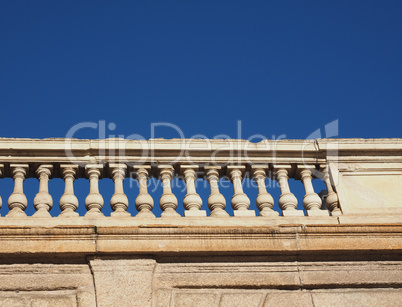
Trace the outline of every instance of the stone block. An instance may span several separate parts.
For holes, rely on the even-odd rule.
[[[262,291],[256,292],[246,292],[238,291],[238,293],[226,293],[222,294],[222,295],[219,306],[222,307],[241,307],[245,306],[252,307],[258,307],[260,306],[264,296]]]
[[[307,216],[328,216],[330,215],[328,210],[307,210]]]
[[[284,286],[299,287],[300,283],[298,275],[298,268],[296,264],[283,262],[277,263],[263,263],[257,262],[245,263],[241,262],[219,263],[161,263],[157,265],[154,278],[154,286],[162,287],[183,288],[191,287],[200,288],[233,288],[268,287],[280,287]]]
[[[303,291],[299,290],[291,291],[282,290],[278,291],[269,291],[266,296],[264,303],[264,307],[269,307],[273,306],[278,307],[314,307],[310,293],[307,291]]]
[[[23,306],[31,306],[30,304],[26,305],[24,301],[33,302],[38,306],[74,306],[68,302],[74,302],[82,307],[91,307],[95,305],[95,294],[92,276],[88,265],[82,264],[41,264],[37,263],[33,264],[24,263],[20,264],[0,265],[0,306],[7,306],[8,302],[12,302],[11,306],[18,306],[18,302],[22,302]]]
[[[255,217],[256,215],[255,210],[233,210],[233,216],[238,217]]]
[[[335,289],[331,290],[312,290],[311,292],[315,307],[336,307],[343,306],[366,307],[389,306],[401,306],[402,289]]]
[[[304,216],[304,211],[302,210],[283,210],[282,213],[282,215],[286,217],[287,215],[288,217],[295,216]]]
[[[47,297],[36,298],[30,299],[30,306],[33,307],[55,307],[53,306],[62,307],[72,307],[77,306],[77,300],[75,296],[71,297],[53,297],[45,296]]]
[[[206,217],[207,215],[205,210],[185,210],[184,212],[184,216],[187,217]]]
[[[211,293],[212,291],[207,292],[201,291],[196,292],[192,290],[188,290],[186,291],[181,291],[174,294],[174,302],[172,306],[177,307],[211,307],[218,306],[219,302],[219,295],[216,293]]]
[[[124,259],[120,260],[94,259],[89,261],[94,277],[95,288],[97,297],[96,298],[98,307],[107,306],[132,306],[151,306],[152,302],[152,284],[153,272],[157,261],[150,259]]]
[[[163,307],[170,306],[171,303],[172,289],[168,289],[160,288],[161,289],[157,289],[154,294],[154,303],[153,305],[157,307]]]
[[[10,292],[6,291],[0,291],[0,306],[5,307],[51,307],[55,306],[60,307],[73,307],[77,306],[77,300],[76,291],[72,290],[56,290],[54,291],[14,291]],[[91,306],[89,305],[82,305],[85,306]]]
[[[0,296],[0,306],[5,307],[25,307],[29,306],[27,300],[23,298],[19,297],[7,297]]]
[[[299,266],[299,273],[303,285],[311,287],[331,287],[340,285],[344,287],[345,285],[352,286],[358,286],[367,285],[374,286],[380,284],[398,284],[402,279],[402,270],[401,263],[389,261],[390,262],[378,262],[374,263],[369,261],[357,261],[355,262],[310,262],[304,263]]]

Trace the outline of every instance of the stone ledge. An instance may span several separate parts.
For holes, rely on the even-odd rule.
[[[20,226],[0,226],[0,243],[2,247],[0,254],[21,253],[33,254],[48,253],[58,254],[71,253],[92,255],[101,254],[135,253],[139,254],[180,253],[252,253],[267,254],[277,252],[283,252],[296,253],[305,252],[309,253],[331,251],[339,253],[351,251],[384,251],[389,253],[402,251],[402,224],[388,225],[301,225],[261,226],[248,227],[232,226],[219,227],[215,226],[196,226],[192,227],[172,224],[168,225],[146,225],[135,226],[61,226],[46,227]]]
[[[286,288],[303,289],[348,287],[387,286],[402,287],[402,263],[397,261],[372,262],[362,261],[346,261],[344,262],[256,262],[247,263],[239,262],[217,263],[162,263],[157,265],[155,273],[154,286],[164,288],[177,288],[181,289],[188,288],[198,289],[205,288],[228,288],[269,289]],[[377,276],[374,280],[373,275]]]

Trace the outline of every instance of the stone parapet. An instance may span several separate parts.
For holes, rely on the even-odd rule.
[[[48,182],[54,178],[63,178],[65,182],[65,192],[59,201],[62,217],[76,217],[79,204],[74,194],[74,179],[84,178],[90,182],[90,190],[85,202],[88,218],[103,216],[102,209],[105,203],[97,182],[104,177],[114,178],[115,192],[110,204],[113,210],[112,217],[130,217],[129,202],[123,190],[123,179],[135,177],[143,187],[135,205],[141,216],[154,217],[154,202],[145,186],[149,177],[160,178],[164,190],[159,202],[162,209],[162,217],[167,218],[178,215],[176,208],[184,206],[186,218],[201,218],[207,215],[195,186],[196,178],[201,178],[211,185],[211,194],[207,205],[213,216],[225,216],[226,203],[216,186],[220,178],[225,177],[233,186],[232,208],[234,217],[269,216],[273,218],[279,215],[291,217],[302,216],[330,216],[402,214],[402,139],[338,139],[262,141],[257,143],[241,140],[231,140],[153,139],[146,141],[115,139],[98,140],[52,139],[37,140],[25,139],[4,139],[0,140],[0,176],[14,178],[15,184],[14,192],[8,199],[9,217],[25,218],[27,207],[32,200],[27,200],[22,188],[25,178],[36,177],[40,180],[40,188],[34,202],[37,217],[50,217],[53,204],[52,192],[48,187]],[[241,186],[244,178],[255,180],[258,186],[257,211],[250,209],[250,199]],[[177,177],[181,178],[187,186],[187,194],[183,204],[179,204],[171,188],[171,181]],[[301,210],[288,179],[301,180],[305,190]],[[275,180],[280,187],[281,194],[278,200],[274,200],[264,185],[266,179]],[[326,187],[326,191],[314,191],[312,179],[322,180]],[[275,203],[279,205],[280,212],[273,210]]]
[[[400,304],[402,278],[402,139],[339,139],[262,141],[257,143],[240,140],[163,140],[136,141],[117,139],[95,140],[48,139],[40,140],[2,138],[0,142],[0,177],[13,182],[14,188],[8,199],[2,193],[3,179],[0,179],[0,205],[4,202],[0,218],[0,306],[7,306],[315,306],[396,306]],[[113,194],[110,200],[111,215],[105,213],[106,199],[99,182],[104,178],[113,179]],[[126,178],[136,178],[140,190],[133,200],[127,196],[122,184]],[[25,178],[38,178],[39,188],[34,198],[24,193]],[[84,204],[75,193],[76,179],[81,179],[90,187]],[[63,178],[64,192],[58,200],[49,184],[55,178]],[[150,177],[157,179],[162,185],[161,198],[157,201],[148,185]],[[181,201],[171,184],[178,177],[185,183],[185,195]],[[232,189],[231,200],[224,197],[218,183],[225,177]],[[202,178],[209,194],[202,198],[195,182]],[[265,182],[269,179],[279,185],[280,195],[275,196]],[[254,181],[255,198],[242,185],[246,179]],[[294,194],[294,181],[304,188],[304,196],[298,199]],[[318,180],[325,190],[315,192],[312,180]],[[58,203],[61,214],[53,213]],[[153,203],[159,203],[160,211]]]

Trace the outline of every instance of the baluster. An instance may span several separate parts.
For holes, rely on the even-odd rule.
[[[272,196],[268,193],[265,185],[266,177],[266,169],[268,169],[268,165],[252,165],[253,172],[254,178],[258,186],[258,190],[259,192],[256,201],[257,208],[260,210],[259,216],[279,216],[279,213],[273,210],[274,202]]]
[[[318,194],[314,192],[313,181],[312,183],[313,178],[311,170],[314,169],[313,166],[309,166],[303,165],[301,167],[300,178],[303,183],[305,194],[303,200],[303,206],[306,210],[308,216],[322,216],[329,215],[327,210],[321,210],[322,202],[321,198]]]
[[[36,210],[32,217],[51,217],[49,212],[53,205],[53,200],[51,195],[49,194],[48,187],[49,178],[52,173],[53,169],[53,165],[40,165],[36,171],[36,173],[40,182],[39,191],[36,195],[34,199],[34,206]]]
[[[334,191],[329,174],[329,170],[328,167],[325,167],[324,172],[324,176],[323,181],[325,182],[327,189],[328,193],[326,199],[326,205],[332,216],[338,216],[342,215],[342,213],[339,206],[339,201],[337,193]]]
[[[78,207],[79,203],[77,198],[74,193],[74,188],[73,183],[77,174],[78,165],[71,165],[65,164],[67,165],[59,165],[65,182],[65,188],[64,193],[61,197],[59,203],[60,208],[61,212],[59,216],[60,217],[70,218],[80,216],[76,211]]]
[[[279,182],[281,193],[278,203],[282,211],[282,216],[304,216],[303,210],[296,210],[298,202],[296,197],[290,191],[288,180],[288,172],[292,167],[289,165],[275,165],[276,175],[277,181]]]
[[[309,166],[303,165],[298,168],[301,169],[300,176],[302,182],[304,186],[305,194],[303,201],[303,206],[306,210],[308,216],[327,216],[329,215],[327,210],[321,210],[322,201],[318,194],[315,193],[312,183],[312,172],[313,166]]]
[[[135,166],[134,169],[136,170],[139,187],[139,194],[136,199],[135,202],[136,209],[139,211],[136,217],[154,218],[155,216],[152,211],[154,204],[153,198],[151,196],[148,192],[147,184],[148,180],[149,171],[151,168],[151,166],[145,165],[143,166]]]
[[[24,212],[27,206],[27,199],[23,191],[23,183],[29,167],[29,165],[25,164],[10,164],[10,168],[12,172],[14,181],[14,191],[10,196],[8,200],[8,206],[10,210],[6,217],[26,217],[26,213]]]
[[[163,211],[160,217],[180,217],[180,214],[177,213],[176,210],[178,203],[176,196],[172,193],[171,186],[171,181],[173,178],[174,170],[172,166],[168,165],[161,165],[157,167],[160,169],[160,173],[163,186],[163,193],[160,199],[160,207]]]
[[[4,172],[4,165],[2,164],[0,164],[0,177],[2,177]],[[0,210],[2,206],[2,199],[0,195]],[[1,217],[1,213],[0,215]]]
[[[227,170],[230,175],[234,190],[234,194],[231,200],[231,205],[234,211],[234,216],[255,216],[255,210],[249,210],[250,200],[247,195],[243,192],[242,181],[242,173],[245,169],[245,166],[227,166]]]
[[[207,179],[210,185],[211,194],[208,198],[208,207],[211,211],[210,216],[213,217],[230,217],[230,215],[225,211],[226,203],[224,196],[220,193],[219,188],[219,172],[222,168],[218,166],[205,166],[205,170],[207,175]]]
[[[196,178],[196,172],[199,167],[192,165],[182,165],[180,169],[183,175],[184,173],[184,178],[186,183],[187,193],[184,198],[183,203],[185,209],[184,216],[189,217],[189,216],[206,217],[206,210],[201,210],[202,204],[202,200],[200,196],[196,192],[195,182]]]
[[[113,211],[110,216],[117,217],[129,217],[132,215],[127,211],[129,203],[128,199],[124,192],[123,183],[126,174],[127,164],[109,164],[110,171],[114,182],[115,188],[114,193],[110,201],[110,204]]]
[[[103,169],[103,165],[97,164],[92,164],[85,167],[86,174],[89,179],[90,183],[90,191],[88,195],[85,200],[85,206],[88,211],[85,215],[87,217],[102,217],[104,216],[101,210],[103,206],[104,202],[102,195],[99,192],[99,188],[98,184],[101,173]]]

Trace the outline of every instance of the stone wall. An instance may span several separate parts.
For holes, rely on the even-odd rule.
[[[99,257],[87,260],[87,264],[72,264],[58,263],[46,264],[31,260],[27,263],[0,265],[0,306],[160,306],[323,306],[396,306],[400,304],[402,292],[401,288],[402,278],[401,271],[402,263],[398,261],[346,261],[314,262],[298,261],[280,262],[260,256],[181,257],[138,257]],[[68,259],[52,259],[63,262]]]
[[[7,219],[0,224],[0,306],[293,306],[396,306],[400,302],[402,282],[402,226],[398,224],[359,224],[359,219],[342,221],[335,218],[336,223],[318,224],[325,221],[318,217],[309,218],[317,224],[295,224],[301,217],[286,218],[290,225],[264,226],[258,225],[269,222],[269,218],[263,218],[251,225],[255,218],[237,217],[232,226],[218,226],[222,221],[216,219],[214,228],[207,220],[170,218],[163,221],[155,219],[153,224],[145,224],[145,220],[133,227],[133,222],[107,218],[92,220],[78,218],[64,225],[56,219],[40,219],[41,224]]]

